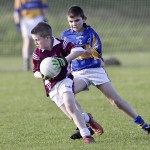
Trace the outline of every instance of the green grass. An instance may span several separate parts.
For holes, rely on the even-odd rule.
[[[20,33],[16,33],[15,27],[12,14],[13,10],[13,1],[3,0],[0,3],[3,6],[1,16],[0,29],[1,34],[0,35],[0,55],[6,57],[0,57],[0,150],[133,150],[149,150],[150,145],[149,140],[150,137],[145,135],[132,121],[129,117],[112,107],[106,99],[98,90],[93,87],[92,86],[90,92],[82,92],[77,95],[77,98],[86,111],[92,113],[96,120],[100,122],[104,128],[105,132],[103,136],[98,137],[94,136],[97,143],[89,145],[83,144],[82,140],[78,140],[74,141],[69,138],[76,128],[74,124],[67,118],[61,112],[49,98],[46,98],[44,89],[40,80],[34,79],[32,72],[23,72],[21,54],[22,39]],[[149,18],[149,7],[150,3],[146,0],[142,1],[139,0],[130,2],[125,0],[117,1],[94,0],[90,1],[84,0],[59,0],[55,1],[51,1],[48,13],[48,20],[53,29],[54,36],[60,37],[61,32],[69,27],[65,16],[68,9],[71,5],[80,5],[84,10],[88,18],[87,23],[91,25],[97,32],[100,36],[103,44],[103,50],[104,58],[112,56],[117,58],[122,62],[122,67],[105,67],[113,83],[120,95],[130,103],[144,119],[150,123],[149,114],[150,114],[149,103],[150,91],[149,93],[150,70],[150,65],[149,42],[150,37]],[[19,57],[13,57],[10,55],[21,56]]]
[[[75,129],[75,125],[61,112],[49,98],[46,98],[44,89],[41,81],[34,79],[32,72],[23,72],[21,69],[21,58],[9,58],[9,64],[13,69],[9,68],[6,70],[2,69],[0,72],[0,84],[1,88],[0,97],[0,150],[71,150],[69,149],[86,150],[125,150],[149,150],[150,145],[149,140],[150,137],[146,135],[134,124],[130,118],[117,109],[113,108],[102,94],[98,90],[93,87],[92,86],[90,92],[82,92],[77,95],[77,98],[86,111],[92,113],[96,120],[100,122],[104,128],[105,132],[101,137],[94,136],[97,143],[89,145],[83,144],[82,140],[78,140],[74,141],[69,138],[71,134]],[[127,62],[126,56],[122,56],[119,58],[125,58],[123,67],[105,67],[114,85],[121,96],[129,102],[146,121],[150,122],[149,116],[150,112],[149,106],[149,99],[150,95],[148,82],[150,79],[150,75],[149,64],[138,66],[126,64]],[[7,61],[7,58],[3,59],[0,59],[0,64],[4,66],[4,60]],[[137,58],[141,57],[142,60],[148,62],[142,58],[142,56],[138,54],[134,56]],[[147,53],[143,58],[149,59],[149,55]],[[128,60],[136,58],[131,56],[131,59],[128,55]],[[13,67],[13,63],[17,63]]]

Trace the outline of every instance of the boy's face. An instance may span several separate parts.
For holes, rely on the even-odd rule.
[[[44,38],[37,34],[32,34],[32,37],[37,48],[38,47],[40,49],[47,49],[51,50],[52,48],[53,42],[52,38],[49,37],[51,36],[48,36]]]
[[[72,17],[67,16],[67,19],[69,23],[71,29],[75,31],[76,32],[80,32],[84,30],[83,24],[85,21],[82,17],[78,16],[79,17],[70,18]]]

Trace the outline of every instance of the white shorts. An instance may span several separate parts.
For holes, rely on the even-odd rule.
[[[22,19],[20,24],[21,26],[22,36],[25,37],[30,37],[31,39],[31,31],[38,23],[43,21],[44,17],[43,19],[43,16],[39,16],[34,18],[28,19],[24,18]]]
[[[87,88],[84,90],[88,90],[88,88],[91,84],[95,86],[98,85],[104,84],[105,83],[110,82],[110,80],[108,76],[108,75],[103,67],[99,67],[101,68],[91,68],[85,69],[78,71],[72,72],[72,73],[75,79],[76,78],[81,79],[87,84]]]
[[[54,101],[59,108],[63,103],[64,103],[62,97],[63,93],[68,92],[72,92],[73,94],[73,80],[70,79],[70,78],[66,78],[56,84],[51,90],[49,93],[49,95],[52,101]]]

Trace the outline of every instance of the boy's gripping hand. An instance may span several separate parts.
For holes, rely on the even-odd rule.
[[[42,79],[46,80],[50,80],[52,79],[48,76],[45,76],[42,74],[41,73]]]
[[[38,79],[41,79],[42,78],[42,74],[38,71],[37,70],[34,74],[34,77]]]
[[[57,66],[57,68],[61,68],[68,65],[68,63],[66,59],[67,58],[59,58],[55,57],[54,61],[53,59],[53,64]]]

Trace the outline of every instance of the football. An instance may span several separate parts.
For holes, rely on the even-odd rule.
[[[44,59],[43,59],[40,65],[40,71],[43,77],[43,79],[48,79],[46,80],[54,78],[55,77],[60,73],[61,69],[61,68],[56,65],[54,65],[54,62],[56,58],[52,57],[48,57]]]

